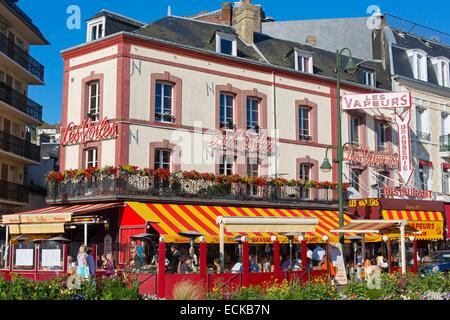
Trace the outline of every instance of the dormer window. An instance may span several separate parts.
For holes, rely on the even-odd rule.
[[[362,84],[367,85],[365,86],[375,87],[375,72],[374,70],[366,69],[362,69],[361,73],[362,79]]]
[[[295,49],[295,69],[298,71],[308,73],[313,73],[313,53],[305,51],[299,49]]]
[[[93,20],[88,22],[87,35],[87,41],[94,41],[102,38],[105,37],[105,19],[103,16],[102,18]]]
[[[450,61],[448,58],[444,57],[437,57],[431,59],[436,75],[439,85],[447,87],[450,87],[450,70],[449,72],[450,66]]]
[[[428,81],[427,64],[427,53],[421,50],[415,49],[413,50],[408,51],[408,54],[412,68],[414,77],[416,79],[424,81]]]
[[[237,41],[236,36],[228,34],[218,33],[216,33],[216,52],[219,53],[228,55],[233,56],[237,56]]]

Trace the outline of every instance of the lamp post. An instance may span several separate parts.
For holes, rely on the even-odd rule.
[[[336,75],[337,85],[336,89],[337,109],[337,114],[338,118],[337,121],[338,129],[337,127],[338,135],[337,157],[338,167],[338,190],[339,212],[339,228],[343,227],[344,223],[343,208],[343,158],[342,133],[341,130],[342,125],[341,106],[340,80],[341,64],[341,58],[343,53],[347,51],[349,55],[348,61],[344,69],[345,72],[349,73],[353,73],[358,70],[358,66],[353,62],[351,50],[349,48],[345,48],[341,50],[337,50],[336,55]],[[325,172],[330,172],[332,167],[326,155],[326,158],[320,168]],[[340,232],[340,242],[343,249],[344,245],[344,234]]]

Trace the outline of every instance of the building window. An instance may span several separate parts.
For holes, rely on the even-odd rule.
[[[221,93],[220,96],[220,128],[234,129],[234,95],[225,93]]]
[[[427,55],[424,51],[414,49],[416,50],[411,50],[406,53],[408,54],[413,72],[414,78],[420,80],[424,81],[428,81],[427,64]]]
[[[446,194],[450,194],[450,174],[449,169],[443,169],[442,174],[442,193]]]
[[[418,139],[422,141],[431,141],[431,134],[429,133],[428,118],[428,113],[427,109],[419,107],[416,107],[416,134]]]
[[[235,36],[233,35],[218,33],[216,33],[216,52],[219,53],[233,56],[237,56],[237,40]]]
[[[384,188],[389,185],[387,184],[389,183],[388,181],[390,173],[387,171],[381,171],[383,172],[379,172],[377,176],[377,182],[378,196],[380,197],[384,197]]]
[[[429,166],[419,165],[419,189],[424,190],[428,190],[428,181],[430,173],[429,172]]]
[[[154,169],[164,168],[165,169],[170,170],[171,166],[171,150],[158,149],[156,150],[155,151],[155,158]]]
[[[375,87],[375,72],[370,70],[364,69],[362,69],[362,83],[367,86],[374,87]]]
[[[448,58],[444,57],[435,57],[430,59],[433,65],[434,69],[439,85],[447,87],[450,87],[450,72],[449,74],[450,61]]]
[[[234,157],[227,156],[223,156],[221,160],[222,160],[219,167],[219,174],[223,175],[227,175],[227,176],[235,174],[234,173],[234,164],[235,160]]]
[[[310,108],[306,107],[299,107],[299,120],[298,118],[299,124],[299,135],[298,139],[304,141],[309,141],[311,140],[310,129]]]
[[[173,122],[174,118],[173,111],[172,94],[173,96],[173,86],[172,84],[159,81],[156,82],[155,103],[155,121],[162,122]]]
[[[260,175],[259,168],[259,162],[257,158],[248,158],[247,161],[247,176],[250,177],[257,177]],[[257,185],[253,185],[246,191],[251,195],[257,195],[258,191],[258,187]]]
[[[105,18],[101,18],[100,20],[95,20],[88,23],[88,32],[87,41],[94,41],[102,38],[105,37]]]
[[[88,110],[88,115],[90,119],[94,121],[98,121],[100,117],[100,83],[99,81],[95,81],[88,84],[89,93]]]
[[[311,52],[308,52],[297,49],[295,49],[295,69],[298,71],[308,73],[313,73],[313,57]]]
[[[88,149],[85,151],[86,161],[86,168],[94,167],[95,169],[98,165],[98,153],[97,148],[90,148],[92,149]]]
[[[385,122],[377,121],[376,124],[376,135],[377,147],[377,151],[386,151],[387,149],[388,137],[389,127]]]
[[[247,129],[253,129],[257,131],[259,128],[259,123],[258,118],[259,114],[258,109],[259,111],[259,99],[255,98],[247,98]]]
[[[351,177],[350,182],[351,186],[356,190],[359,192],[360,192],[360,179],[362,172],[362,170],[360,169],[351,169],[350,172]]]
[[[306,182],[310,180],[311,180],[311,168],[312,168],[311,164],[300,164],[299,173],[299,179]],[[310,189],[308,188],[301,188],[301,198],[304,199],[309,199],[310,197]]]
[[[360,134],[361,122],[360,118],[356,117],[351,117],[351,124],[350,128],[351,142],[353,144],[358,145],[361,143],[360,138]]]

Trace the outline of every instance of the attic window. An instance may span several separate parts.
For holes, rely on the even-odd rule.
[[[436,57],[431,59],[436,75],[438,82],[440,86],[450,87],[450,61],[448,58],[444,57]]]
[[[105,37],[105,17],[101,17],[103,18],[93,20],[88,22],[87,33],[87,41],[94,41],[102,38]]]
[[[361,75],[362,79],[361,80],[362,84],[367,85],[365,86],[375,87],[375,71],[370,69],[364,68],[362,68],[361,71]]]
[[[237,41],[236,36],[227,34],[220,33],[216,33],[216,52],[219,53],[233,56],[237,56]]]
[[[313,53],[311,52],[304,51],[299,49],[295,49],[295,69],[298,71],[308,73],[313,73]]]
[[[414,78],[420,80],[424,81],[428,81],[427,62],[427,53],[422,50],[414,49],[413,50],[409,50],[407,53],[410,60],[411,65],[413,72]]]

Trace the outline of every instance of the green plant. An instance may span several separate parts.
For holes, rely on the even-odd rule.
[[[99,296],[100,300],[140,300],[139,289],[139,283],[136,281],[132,281],[131,285],[129,285],[124,281],[118,278],[105,278],[99,283],[98,288],[100,293]]]
[[[246,287],[242,288],[238,291],[236,291],[234,295],[231,298],[231,300],[263,300],[264,296],[263,289],[259,286],[249,286],[251,287]]]
[[[351,299],[363,299],[368,295],[368,291],[369,291],[365,282],[349,282],[346,287],[344,291],[344,294]]]

